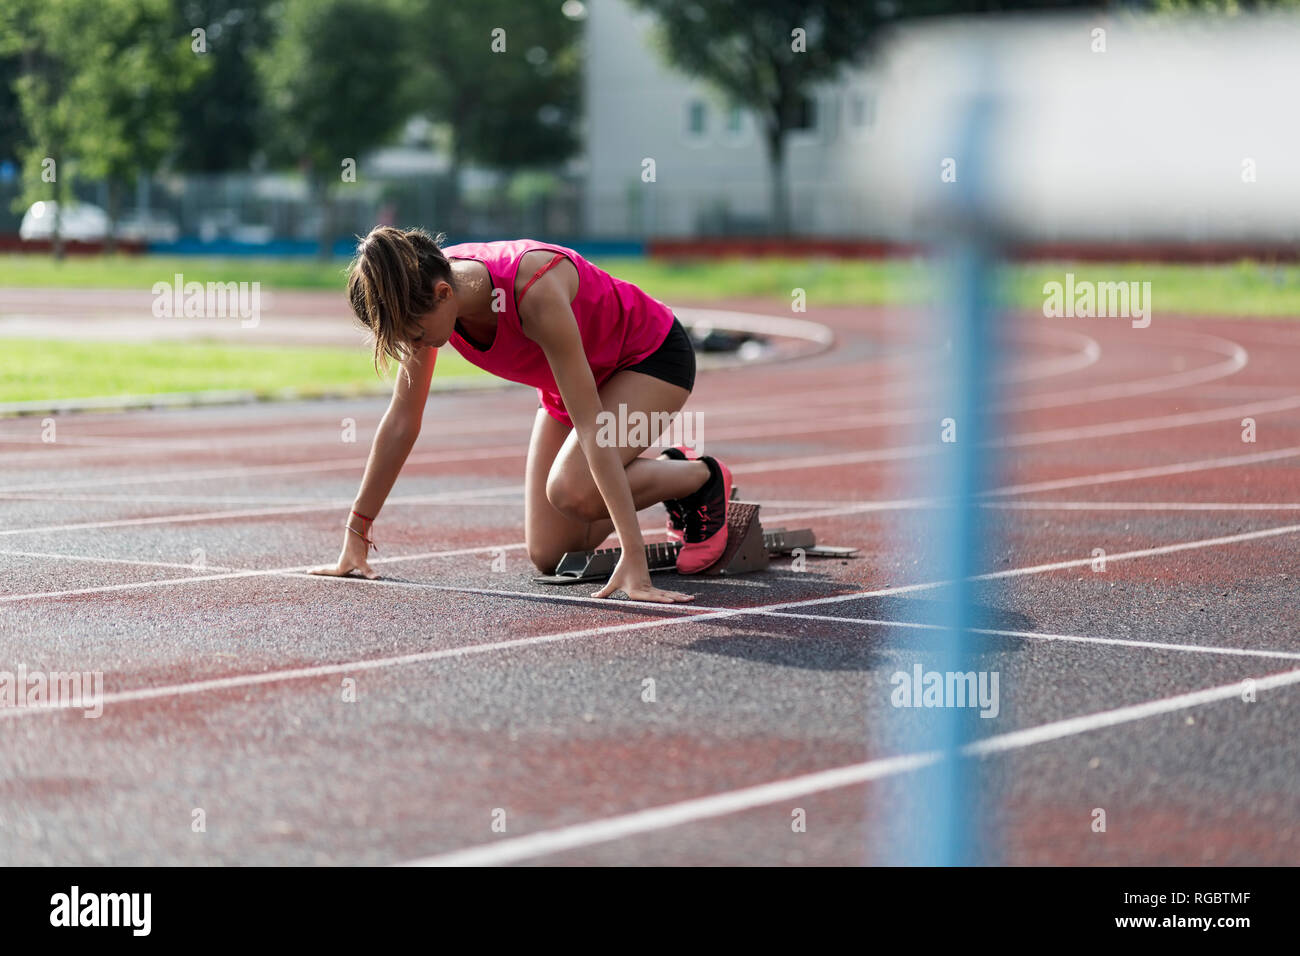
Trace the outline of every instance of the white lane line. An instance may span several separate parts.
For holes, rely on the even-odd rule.
[[[1055,443],[1056,441],[1106,437],[1205,424],[1237,418],[1243,415],[1266,414],[1300,408],[1300,395],[1293,395],[1287,398],[1200,411],[1107,422],[1094,425],[1076,426],[1010,435],[994,440],[988,444],[994,447],[1014,447]]]
[[[67,561],[71,562],[120,564],[135,566],[168,568],[192,572],[201,571],[226,572],[236,572],[242,569],[213,565],[205,565],[201,568],[195,565],[173,562],[77,555],[58,553],[11,550],[0,550],[0,557],[18,557],[30,559]]]
[[[1084,439],[1150,432],[1171,428],[1185,427],[1233,419],[1248,415],[1260,415],[1300,407],[1300,394],[1282,400],[1253,403],[1201,412],[1114,421],[1092,425],[1025,433],[983,443],[983,447],[1015,447],[1032,446]],[[930,456],[944,452],[949,446],[942,446],[937,441],[924,444],[898,447],[751,462],[741,462],[731,466],[733,474],[788,471]]]
[[[279,465],[253,466],[239,468],[127,476],[98,479],[85,479],[68,482],[12,487],[9,491],[47,490],[51,487],[59,488],[168,482],[273,474],[304,473],[318,471],[332,471],[363,467],[365,462],[355,459],[336,459],[326,461],[291,463]],[[439,452],[411,455],[407,463],[418,464],[517,457],[520,449],[512,445],[456,454]],[[925,412],[890,412],[851,417],[840,423],[815,426],[818,431],[851,430],[865,419],[864,427],[874,426],[884,421],[924,421]],[[1096,398],[1079,398],[1080,390],[1070,392],[1029,398],[1035,404],[1022,406],[1013,402],[998,406],[1010,409],[1025,407],[1047,407],[1063,404],[1078,404],[1088,401],[1104,400],[1112,396],[1108,391]],[[892,450],[895,454],[879,455],[857,459],[840,456],[820,456],[817,460],[820,465],[850,463],[856,461],[885,460],[889,458],[918,456],[937,453],[938,449],[931,445]],[[1124,394],[1138,394],[1178,387],[1182,382],[1182,377],[1202,370],[1123,384],[1119,386],[1127,390]],[[1200,338],[1212,340],[1241,351],[1241,365],[1245,364],[1245,352],[1233,343],[1215,337],[1189,333]],[[1123,433],[1103,430],[1126,424],[1121,422],[1088,427],[1099,435]],[[1252,405],[1231,410],[1231,417],[1240,414],[1262,414],[1266,411],[1251,411]],[[1068,430],[1059,430],[1063,437],[1043,440],[1069,440],[1075,436]],[[771,428],[755,433],[736,434],[737,438],[769,434]],[[749,470],[764,470],[757,467],[763,463],[750,463]],[[1023,444],[1039,444],[1030,435]],[[1095,386],[1092,390],[1113,388],[1111,386]],[[1300,396],[1294,396],[1295,405],[1300,405]],[[1179,424],[1194,424],[1199,422],[1190,420]],[[1069,401],[1057,401],[1063,396],[1069,397]],[[1148,419],[1143,422],[1157,422],[1161,419]],[[732,437],[724,433],[722,440]],[[1223,374],[1233,374],[1234,369]],[[1037,433],[1045,436],[1050,433]],[[1219,420],[1211,418],[1204,421]]]
[[[365,468],[366,458],[349,458],[307,461],[268,465],[259,465],[177,472],[153,472],[148,474],[86,479],[56,483],[52,482],[10,487],[7,491],[44,491],[52,488],[67,489],[156,483],[161,484],[183,481],[250,478],[269,475],[355,470],[359,472]],[[406,463],[417,465],[522,457],[525,451],[518,444],[469,450],[421,453],[409,456]]]
[[[996,404],[997,408],[1011,410],[1031,410],[1112,400],[1196,385],[1231,376],[1248,364],[1249,356],[1247,350],[1237,343],[1204,333],[1180,332],[1177,337],[1194,339],[1204,343],[1197,347],[1228,356],[1225,361],[1185,371],[1144,380],[1089,386],[1069,391],[1022,398]]]
[[[1107,562],[1130,560],[1246,542],[1300,532],[1300,523],[1205,539],[1187,541],[1107,555]],[[969,577],[970,581],[987,581],[1089,566],[1095,561],[1095,557],[1090,556],[1081,558],[985,573]],[[949,582],[930,582],[913,585],[905,585],[860,595],[864,597],[882,596],[888,593],[907,593],[946,586]],[[837,597],[811,599],[801,604],[831,603],[844,599]]]
[[[1162,642],[1123,638],[1108,638],[1001,629],[969,627],[966,632],[990,636],[1126,647],[1213,655],[1300,660],[1300,651],[1295,652]],[[946,626],[909,621],[851,617],[823,614],[809,614],[783,610],[769,610],[761,606],[751,609],[725,608],[691,603],[687,604],[653,606],[658,610],[698,616],[714,612],[733,612],[771,618],[786,618],[830,623],[936,631],[947,631]],[[375,579],[367,584],[490,596],[516,598],[611,607],[609,600],[580,595],[549,594],[501,589],[475,588]],[[613,606],[645,607],[621,600]],[[313,580],[338,581],[338,578],[318,577]],[[697,583],[715,583],[705,580]]]
[[[922,768],[938,760],[938,753],[926,752],[885,758],[808,774],[598,820],[502,840],[497,843],[420,858],[395,864],[399,866],[475,866],[498,865],[583,847],[727,815],[824,791],[860,784]]]
[[[510,640],[491,642],[412,655],[362,660],[339,664],[262,673],[107,694],[104,700],[119,703],[252,684],[260,684],[336,673],[348,669],[371,669],[450,657],[462,657],[595,635],[605,635],[665,627],[678,624],[717,621],[763,612],[772,612],[929,590],[945,586],[950,582],[938,581],[762,605],[752,607],[717,610],[618,625],[611,625]],[[1300,525],[1124,553],[1108,556],[1109,561],[1120,561],[1200,547],[1251,540],[1266,536],[1300,531]],[[300,568],[247,572],[115,585],[68,592],[64,594],[98,593],[205,580],[225,580],[306,570]],[[989,580],[1030,574],[1089,564],[1093,559],[1089,557],[1080,560],[999,571],[975,576],[971,580]],[[72,707],[65,701],[40,708],[0,709],[0,717],[10,717]],[[13,595],[0,598],[1,603],[45,596],[62,596],[56,593],[49,595]],[[465,549],[462,553],[480,553],[491,548]],[[625,608],[632,605],[611,601],[611,606]],[[456,553],[444,552],[432,557]]]
[[[1277,503],[1189,502],[1099,501],[1021,501],[980,502],[980,507],[998,509],[1023,510],[1100,511],[1247,512],[1300,511],[1300,502]]]
[[[305,574],[312,569],[323,565],[322,561],[314,564],[268,569],[252,569],[165,579],[97,586],[85,588],[0,596],[0,603],[81,596],[179,584],[231,580],[250,577],[277,576],[314,580],[319,576]],[[503,550],[524,549],[522,543],[414,553],[409,555],[370,559],[370,565],[487,553]],[[97,558],[83,558],[73,555],[49,555],[49,557],[92,562],[102,560]],[[0,554],[22,554],[25,552],[5,551]],[[158,562],[164,566],[187,567]],[[367,580],[360,578],[348,580]]]
[[[1079,477],[1008,486],[982,493],[986,495],[1010,495],[1185,473],[1192,471],[1277,460],[1300,454],[1300,445],[1285,449]],[[1070,440],[1079,436],[1079,432],[1107,429],[1109,434],[1203,423],[1207,421],[1235,418],[1242,413],[1259,414],[1277,410],[1275,401],[1204,413],[1185,414],[1138,420],[1145,428],[1131,429],[1131,421],[1029,434],[992,443],[1024,445]],[[901,459],[936,454],[940,451],[934,443],[818,456],[791,457],[732,465],[732,474],[746,474]],[[305,505],[300,507],[200,513],[2,530],[0,535],[47,533],[60,530],[72,530],[246,517],[266,517],[275,515],[330,510],[335,505]],[[454,501],[458,497],[483,497],[518,492],[523,486],[511,485],[438,496],[405,499],[413,503],[430,503],[431,497]],[[859,510],[890,510],[894,507],[908,506],[907,502],[881,503],[864,503]],[[1283,400],[1286,408],[1300,407],[1300,395]],[[845,514],[854,512],[841,510],[826,514]],[[1175,424],[1158,424],[1171,419],[1176,420]]]
[[[1139,431],[1198,425],[1235,418],[1247,414],[1265,414],[1300,407],[1300,396],[1293,394],[1271,402],[1257,402],[1248,407],[1240,406],[1166,415],[1143,419],[1131,419],[1012,435],[982,443],[982,447],[1014,447],[1133,433]],[[938,406],[924,409],[905,408],[831,417],[819,416],[810,418],[805,408],[794,418],[766,418],[762,423],[748,427],[740,426],[713,428],[710,433],[712,443],[772,437],[778,430],[773,426],[799,422],[798,434],[851,431],[898,425],[917,424],[939,418]],[[938,453],[941,449],[930,445],[909,447],[907,457]],[[891,454],[885,458],[899,457]]]
[[[1282,502],[1278,503],[1103,501],[1022,500],[1018,501],[978,501],[979,507],[998,510],[1087,511],[1146,511],[1267,512],[1300,510],[1300,502]],[[845,500],[806,500],[764,499],[761,503],[766,509],[816,509],[860,511],[910,510],[950,506],[938,499],[918,499],[883,500],[874,502]],[[996,489],[985,494],[998,494]]]
[[[329,676],[471,655],[587,636],[606,635],[620,631],[675,623],[677,619],[670,618],[623,625],[616,625],[496,642],[490,645],[475,645],[372,659],[364,659],[341,663],[265,672],[104,694],[102,699],[105,706],[244,687]],[[81,705],[61,700],[38,706],[16,707],[0,707],[0,719],[18,717],[80,707]]]
[[[942,759],[941,752],[929,751],[871,760],[582,823],[500,840],[494,843],[424,857],[399,864],[406,866],[471,866],[507,864],[728,815],[841,787],[857,785],[923,768]],[[1052,722],[1027,729],[995,735],[963,746],[958,753],[965,757],[978,757],[1009,751],[1236,698],[1242,694],[1242,680],[1197,691]],[[1300,684],[1300,668],[1253,679],[1256,693]]]
[[[352,503],[353,496],[331,498],[302,496],[284,497],[269,495],[254,496],[170,495],[146,494],[83,494],[20,492],[22,493],[0,492],[0,500],[102,503],[124,504],[137,502],[233,505],[270,503],[290,505],[312,504],[331,509],[345,507]],[[468,499],[448,500],[445,494],[455,494],[450,492],[442,495],[393,495],[385,500],[385,507],[392,505],[445,505],[458,507],[478,505],[500,508],[501,502],[492,500]],[[523,485],[502,486],[482,498],[522,494]]]
[[[981,492],[978,497],[984,498],[1074,488],[1239,466],[1300,456],[1300,446],[1273,451],[1185,462],[1167,465],[1005,486]],[[764,520],[774,526],[777,522],[852,515],[875,512],[937,507],[943,504],[936,498],[915,498],[839,504],[832,502],[811,503],[812,509],[764,516]],[[983,507],[1000,507],[1002,502],[980,502]],[[1050,506],[1054,502],[1043,502],[1044,506]]]
[[[1049,327],[1031,325],[1024,327],[1012,327],[1016,334],[1031,333],[1028,338],[1032,339],[1036,334],[1039,341],[1055,339],[1057,344],[1074,345],[1078,350],[1067,355],[1044,360],[1027,361],[1018,367],[1006,370],[997,379],[1001,382],[1023,382],[1043,378],[1060,376],[1086,368],[1098,362],[1102,353],[1100,345],[1095,339],[1081,333]]]
[[[369,670],[451,658],[465,657],[592,636],[608,636],[613,634],[664,627],[685,621],[712,620],[734,617],[744,612],[732,608],[688,617],[668,617],[617,625],[609,625],[395,656],[354,660],[349,662],[264,672],[110,693],[103,696],[104,705],[126,703],[248,686],[319,677],[361,670]],[[0,720],[78,708],[79,704],[62,699],[39,706],[0,708]],[[612,606],[619,607],[622,602],[611,602]],[[652,609],[658,605],[647,605]]]
[[[1166,476],[1270,462],[1300,456],[1300,445],[1275,450],[1235,456],[1226,456],[1090,475],[1071,477],[1003,486],[983,493],[983,496],[1017,495]]]
[[[0,454],[0,466],[29,461],[40,461],[63,467],[89,458],[170,450],[212,450],[217,444],[212,437],[158,440],[131,435],[91,435],[67,437],[66,431],[57,443],[44,444],[38,436],[14,437],[0,435],[0,443],[40,446],[40,451]],[[798,408],[791,410],[788,400],[755,400],[744,404],[716,405],[696,398],[692,408],[715,417],[739,413],[766,412],[769,420],[806,420],[809,408],[831,405],[853,405],[859,408],[868,398],[912,395],[915,387],[881,382],[866,388],[860,387],[861,375],[855,372],[854,381],[800,390]],[[1029,327],[1026,338],[1032,339],[1040,332],[1039,338],[1080,347],[1066,356],[1028,362],[1003,376],[1006,381],[1025,381],[1065,374],[1096,364],[1102,351],[1095,340],[1078,333]],[[297,428],[293,434],[259,435],[233,439],[226,437],[218,444],[222,450],[329,444],[338,440],[335,425],[316,425],[322,434],[305,438]],[[439,435],[520,432],[520,440],[526,440],[526,428],[521,431],[521,421],[503,421],[491,416],[483,421],[438,426]],[[897,358],[912,360],[917,356],[909,354],[891,359],[881,359],[866,364],[864,371],[878,365],[895,363]],[[905,422],[925,419],[925,414],[900,419]],[[368,430],[357,437],[373,437]]]
[[[561,604],[576,604],[614,609],[655,610],[696,616],[712,612],[734,611],[759,616],[789,618],[831,623],[930,630],[945,630],[944,626],[915,622],[801,613],[782,610],[723,608],[703,604],[661,605],[634,604],[628,601],[615,601],[578,594],[543,593],[505,589],[478,588],[386,579],[369,580],[349,578],[348,582],[361,581],[368,585],[508,598],[517,598]],[[967,631],[983,635],[1118,646],[1218,655],[1292,659],[1300,659],[1300,652],[1248,649],[1115,638],[1108,638],[972,627]],[[194,570],[192,566],[175,563],[30,552],[0,551],[0,555],[90,562],[106,562]],[[390,562],[451,556],[463,556],[463,552],[445,552],[386,559]],[[318,582],[339,582],[344,579],[327,576],[311,576],[306,579]],[[239,569],[210,566],[205,570],[235,572]],[[285,572],[285,576],[301,579],[302,575]],[[691,583],[719,583],[704,579]]]
[[[1108,638],[987,628],[970,627],[963,630],[969,633],[991,636],[1044,641],[1102,645],[1187,653],[1196,653],[1218,656],[1254,657],[1269,659],[1300,660],[1300,652],[1174,643],[1122,638]],[[945,626],[918,622],[798,613],[787,611],[763,611],[757,613],[766,616],[879,627],[940,631],[948,630]]]
[[[127,583],[61,591],[2,596],[0,602],[68,597],[182,583],[242,577],[301,573],[319,564],[264,570],[239,571],[230,574],[202,575],[185,578]],[[1106,556],[1108,561],[1118,561],[1254,540],[1300,531],[1300,525],[1289,525],[1224,536],[1183,542]],[[979,581],[1090,565],[1096,558],[1087,557],[1018,569],[1010,569],[974,576],[971,580]],[[847,508],[816,510],[800,514],[783,514],[770,517],[773,522],[812,517],[821,517],[859,513],[865,509],[861,505]],[[523,542],[508,545],[486,546],[427,553],[417,557],[434,557],[491,552],[497,549],[518,549],[526,546]],[[864,593],[857,596],[877,596],[890,593],[905,593],[942,586],[948,582],[933,582]],[[851,599],[840,597],[814,599],[811,604]],[[417,555],[405,558],[389,558],[385,560],[415,560]],[[382,563],[379,558],[370,564]]]
[[[1300,406],[1300,394],[1287,398],[1207,411],[1114,421],[1093,425],[1024,433],[984,443],[986,447],[1018,447],[1147,432],[1241,418],[1245,415],[1264,415]],[[174,473],[165,472],[103,480],[89,479],[60,484],[20,485],[8,492],[46,492],[51,489],[130,484],[162,484],[229,477],[237,479],[282,473],[359,470],[364,467],[364,460],[347,458],[318,462]],[[732,464],[733,476],[778,471],[793,471],[912,458],[924,458],[944,450],[936,441],[927,444],[763,460]],[[522,457],[524,451],[512,444],[469,453],[433,453],[410,456],[407,464],[425,464]],[[9,528],[0,535],[54,531],[61,528],[125,527],[126,522],[107,525],[88,523],[37,528]],[[322,509],[299,509],[267,510],[235,516],[264,516]],[[770,437],[781,433],[779,429],[765,428],[753,433],[758,437]],[[134,519],[139,523],[164,523],[160,518]],[[828,430],[804,424],[800,432]],[[1261,453],[1283,458],[1285,453]],[[881,418],[874,414],[862,418]],[[1068,487],[1072,485],[1039,485]]]
[[[0,530],[0,536],[50,533],[65,531],[117,528],[161,524],[174,524],[331,511],[349,505],[351,498],[341,503],[311,504],[255,509],[243,509],[167,514],[140,518],[118,519]],[[394,501],[399,504],[412,505],[450,504],[454,505],[471,504],[477,499],[522,492],[523,485],[509,485],[446,493],[429,496],[403,496]]]

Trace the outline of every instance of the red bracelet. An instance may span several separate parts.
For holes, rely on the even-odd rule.
[[[349,520],[345,522],[345,527],[350,531],[362,539],[368,547],[367,552],[371,549],[378,551],[377,546],[373,540],[364,533],[353,528]],[[374,519],[359,513],[355,511],[351,511],[351,515],[361,519],[369,525],[373,525]],[[367,526],[364,531],[369,532],[369,527]]]

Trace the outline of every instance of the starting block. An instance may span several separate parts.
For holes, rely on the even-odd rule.
[[[728,509],[728,545],[717,563],[700,573],[706,575],[735,575],[768,568],[772,556],[790,554],[798,548],[809,557],[853,557],[857,552],[857,548],[818,546],[811,529],[787,530],[783,528],[764,531],[759,521],[759,504],[732,501]],[[567,585],[608,580],[621,556],[621,547],[566,553],[557,565],[555,574],[535,577],[534,582],[555,585]],[[682,546],[678,541],[651,543],[645,547],[648,567],[651,572],[675,570],[677,556]]]

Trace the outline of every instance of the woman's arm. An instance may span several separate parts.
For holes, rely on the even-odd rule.
[[[624,463],[617,448],[598,442],[597,416],[603,410],[592,371],[584,351],[580,333],[562,281],[547,283],[544,278],[531,287],[528,306],[521,318],[527,320],[527,335],[540,346],[547,358],[595,483],[605,503],[621,545],[622,555],[613,575],[595,596],[604,597],[621,588],[631,599],[670,603],[692,599],[689,595],[655,588],[651,583],[642,537]]]
[[[436,348],[419,349],[398,371],[391,401],[375,435],[360,487],[351,510],[372,519],[378,516],[418,436],[437,354]],[[367,559],[368,547],[361,534],[370,537],[369,524],[349,514],[348,525],[360,534],[345,529],[343,547],[337,565],[314,569],[311,573],[341,576],[355,570],[372,579],[378,576],[370,567]]]

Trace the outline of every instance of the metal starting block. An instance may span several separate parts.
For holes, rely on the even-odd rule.
[[[810,529],[790,530],[779,528],[764,532],[759,519],[759,505],[732,500],[728,509],[728,545],[717,563],[700,573],[706,575],[734,575],[768,568],[772,556],[790,554],[797,548],[809,557],[850,557],[856,554],[857,548],[818,546]],[[535,582],[554,585],[566,585],[608,580],[621,556],[621,548],[605,549],[566,553],[557,565],[554,575],[534,577]],[[677,556],[682,546],[678,541],[650,543],[645,549],[649,571],[654,572],[675,570]]]

